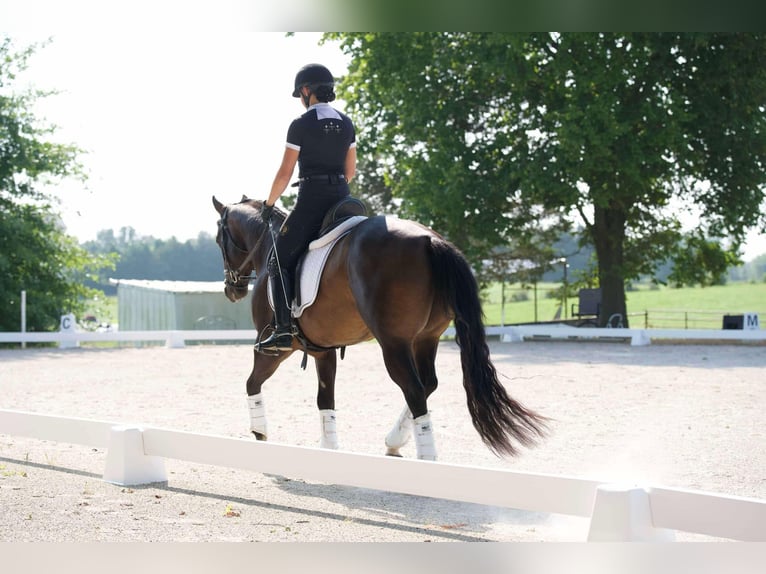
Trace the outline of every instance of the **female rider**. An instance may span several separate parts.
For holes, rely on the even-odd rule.
[[[275,311],[275,328],[271,336],[258,344],[257,351],[291,350],[293,341],[291,306],[293,297],[294,273],[298,260],[309,244],[317,235],[326,212],[336,203],[349,195],[349,183],[355,174],[356,162],[355,128],[350,118],[329,105],[335,98],[333,76],[327,68],[319,64],[309,64],[300,69],[295,78],[293,97],[299,97],[307,111],[289,125],[283,158],[262,211],[262,219],[269,225],[275,202],[285,191],[297,162],[299,167],[298,195],[294,208],[281,227],[275,246],[275,256],[270,259],[268,268]]]

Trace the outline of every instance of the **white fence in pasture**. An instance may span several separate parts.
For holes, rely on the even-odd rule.
[[[127,426],[105,421],[63,417],[0,409],[0,433],[108,449],[103,479],[116,484],[129,485],[168,481],[164,459],[168,458],[335,484],[538,512],[590,517],[589,541],[634,541],[673,540],[675,530],[745,541],[766,541],[766,500],[755,499],[669,488],[615,485],[593,479],[509,471],[293,446],[243,439],[141,426]]]
[[[504,342],[519,342],[533,340],[629,340],[631,345],[636,346],[650,345],[652,341],[673,340],[692,342],[717,341],[734,342],[766,342],[766,330],[734,330],[712,329],[648,329],[573,327],[566,325],[526,325],[522,326],[498,328],[497,333]],[[492,328],[487,328],[488,335]]]
[[[712,341],[761,343],[766,342],[766,330],[759,329],[747,330],[699,329],[627,329],[580,327],[561,325],[542,324],[517,326],[490,326],[486,328],[487,336],[499,336],[503,342],[516,342],[554,340],[629,341],[632,346],[650,345],[652,341],[671,340],[690,342]],[[186,342],[195,341],[256,341],[258,331],[252,330],[174,330],[97,332],[81,331],[59,332],[0,332],[0,343],[56,343],[63,348],[77,346],[81,343],[96,342],[163,342],[166,346],[175,348],[184,347]],[[451,327],[445,331],[444,337],[455,337],[455,329]]]

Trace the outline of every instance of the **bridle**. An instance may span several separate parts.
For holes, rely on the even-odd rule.
[[[225,207],[218,222],[218,224],[221,234],[221,248],[224,264],[224,282],[226,286],[238,289],[245,289],[251,280],[256,278],[256,271],[254,262],[252,265],[252,270],[246,275],[242,274],[245,268],[251,263],[256,252],[260,246],[263,236],[260,237],[253,248],[249,251],[239,246],[234,240],[229,230],[227,222],[229,208]],[[244,261],[235,269],[233,269],[228,257],[228,245],[230,245],[237,251],[242,254],[246,255]]]

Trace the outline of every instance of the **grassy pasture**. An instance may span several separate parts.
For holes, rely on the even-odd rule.
[[[723,314],[742,314],[748,312],[759,313],[760,322],[766,321],[766,283],[748,283],[740,282],[722,286],[681,288],[640,286],[627,292],[627,305],[631,326],[636,327],[709,328],[721,328]],[[525,289],[518,285],[505,285],[505,308],[503,321],[501,298],[502,288],[500,284],[494,284],[484,291],[484,309],[487,325],[509,324],[553,320],[562,301],[550,297],[549,293],[554,292],[561,285],[550,283],[540,283],[537,287],[537,319],[535,319],[535,297],[533,288]],[[578,302],[576,293],[568,298],[566,314],[571,316],[571,305]]]

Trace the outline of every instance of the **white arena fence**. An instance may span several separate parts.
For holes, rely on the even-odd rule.
[[[257,337],[257,330],[167,330],[145,331],[121,331],[99,332],[81,331],[59,332],[0,332],[0,343],[56,343],[63,348],[75,347],[82,343],[135,342],[164,342],[167,347],[176,348],[184,347],[186,341],[255,341]]]
[[[717,342],[766,343],[766,330],[680,329],[652,329],[575,327],[556,324],[514,326],[490,326],[486,328],[487,336],[497,336],[504,342],[542,341],[546,340],[625,341],[634,346],[650,345],[653,341]],[[256,341],[257,330],[175,330],[98,332],[80,331],[58,332],[0,332],[0,343],[56,343],[63,348],[77,346],[81,343],[130,342],[160,342],[171,348],[184,347],[186,342],[197,341]],[[444,337],[451,338],[455,336],[455,329],[451,327],[444,332]]]
[[[166,482],[165,458],[272,474],[319,482],[531,511],[590,518],[588,541],[666,541],[675,539],[675,530],[743,541],[766,541],[766,500],[652,486],[618,485],[594,479],[510,471],[294,446],[244,439],[87,419],[56,416],[11,410],[0,410],[0,433],[107,449],[103,479],[122,486]]]

